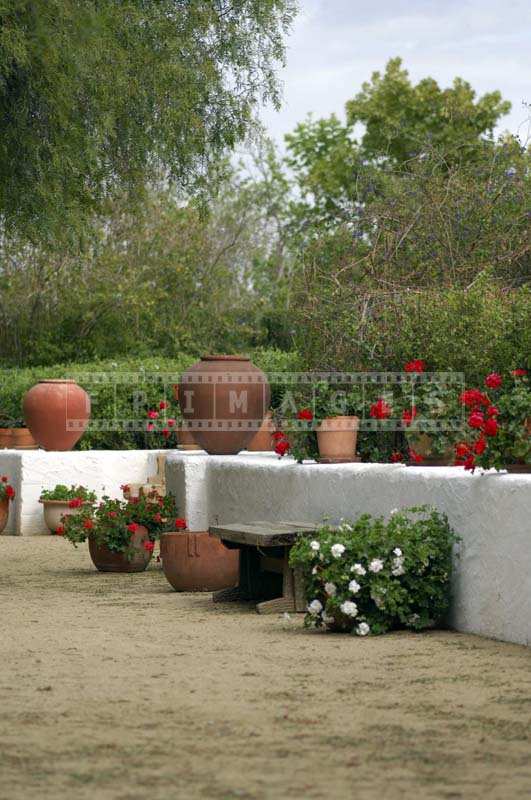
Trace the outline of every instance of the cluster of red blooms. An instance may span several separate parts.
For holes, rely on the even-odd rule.
[[[148,410],[147,415],[148,421],[146,424],[146,432],[153,432],[155,429],[155,421],[159,419],[160,411],[164,411],[169,407],[169,403],[163,400],[158,403],[158,410],[154,409]],[[165,425],[161,431],[162,435],[166,440],[171,434],[171,428],[175,427],[176,421],[174,418],[166,418]]]
[[[8,480],[9,480],[7,476],[3,475],[1,478],[1,483],[3,484],[0,488],[0,496],[2,499],[6,498],[9,500],[13,500],[15,496],[15,490],[12,486],[8,484]]]
[[[455,447],[455,465],[464,466],[465,470],[474,470],[476,463],[476,457],[484,453],[488,445],[488,437],[493,437],[497,435],[499,428],[497,417],[500,411],[491,401],[488,394],[477,389],[467,389],[461,393],[459,400],[461,404],[471,410],[467,420],[468,426],[479,434],[476,439],[470,442],[460,442]],[[501,387],[503,379],[499,373],[493,372],[486,376],[484,383],[486,388],[496,390]],[[512,374],[516,376],[525,374],[525,370],[515,370]]]

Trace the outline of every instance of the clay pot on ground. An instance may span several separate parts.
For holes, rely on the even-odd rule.
[[[43,507],[44,522],[52,534],[62,523],[62,517],[71,515],[78,514],[83,510],[83,506],[75,508],[70,508],[68,504],[69,500],[39,500]]]
[[[317,427],[317,438],[320,457],[319,461],[325,463],[343,463],[361,460],[356,455],[357,434],[359,422],[359,418],[355,416],[337,416],[324,419]]]
[[[408,447],[413,449],[416,453],[423,457],[423,462],[415,465],[418,466],[453,466],[455,459],[454,449],[450,447],[442,453],[436,453],[433,448],[433,438],[428,434],[417,432],[419,433],[406,433],[406,438]]]
[[[135,573],[145,571],[152,557],[152,551],[146,550],[143,545],[149,538],[148,530],[143,526],[138,526],[136,531],[130,536],[130,542],[133,553],[130,559],[125,552],[115,552],[111,550],[104,544],[98,544],[93,536],[89,536],[88,540],[90,556],[97,570],[103,572]]]
[[[90,397],[74,380],[54,380],[41,380],[26,393],[23,402],[24,417],[36,442],[45,449],[63,451],[70,450],[81,437],[87,426],[90,415]]]
[[[13,449],[37,449],[38,446],[28,428],[0,428],[0,449],[4,448]]]
[[[184,420],[193,423],[193,436],[195,441],[210,454],[235,454],[247,447],[257,430],[250,423],[259,423],[264,419],[270,404],[270,391],[266,376],[244,356],[208,355],[184,372],[179,385],[178,397]]]
[[[7,524],[9,516],[9,509],[10,501],[7,497],[0,501],[0,534],[3,532]]]
[[[268,411],[258,430],[254,435],[246,450],[253,452],[258,452],[273,451],[275,444],[272,438],[273,433],[277,430],[272,418],[272,412]]]
[[[226,548],[220,541],[212,537],[206,532],[170,532],[162,535],[160,539],[160,551],[163,569],[166,578],[175,590],[184,592],[213,591],[236,586],[238,582],[239,562],[239,551]]]

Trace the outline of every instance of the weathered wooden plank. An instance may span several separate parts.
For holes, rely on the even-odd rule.
[[[229,541],[250,545],[265,547],[269,546],[293,544],[298,536],[315,532],[318,526],[306,523],[290,522],[270,523],[257,521],[253,522],[211,526],[208,531],[217,538]]]

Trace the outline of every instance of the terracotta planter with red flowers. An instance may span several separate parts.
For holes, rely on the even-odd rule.
[[[409,460],[410,464],[418,466],[450,466],[454,465],[454,452],[452,448],[448,448],[442,453],[437,453],[434,449],[433,438],[428,434],[416,432],[417,433],[406,433],[406,437],[409,447]]]
[[[10,503],[15,499],[15,490],[8,482],[8,477],[4,475],[0,480],[0,534],[3,532],[7,524],[9,516],[9,511]]]
[[[358,416],[335,416],[323,420],[317,427],[317,439],[321,463],[340,463],[351,462],[361,460],[356,455],[356,448],[359,420]]]
[[[212,537],[206,532],[181,532],[162,533],[160,540],[160,550],[163,569],[166,579],[176,591],[187,592],[215,591],[236,586],[238,582],[239,562],[239,551],[226,548],[220,541]]]
[[[148,530],[143,526],[137,525],[135,531],[131,534],[129,551],[117,552],[112,550],[104,543],[98,543],[93,535],[88,536],[89,552],[92,560],[98,571],[106,572],[135,573],[144,571],[151,560],[153,552],[153,544],[150,540]]]
[[[204,357],[183,373],[179,386],[178,398],[184,420],[193,424],[193,436],[195,441],[210,454],[235,454],[248,447],[256,431],[250,423],[263,420],[270,405],[270,391],[266,376],[244,356],[210,355]]]
[[[38,446],[28,428],[0,428],[0,449],[8,448],[9,449],[37,449]]]
[[[50,379],[41,381],[30,389],[23,398],[24,417],[36,442],[46,450],[66,451],[72,449],[85,430],[90,416],[90,397],[75,381]]]

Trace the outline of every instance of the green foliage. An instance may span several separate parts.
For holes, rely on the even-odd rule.
[[[146,179],[164,177],[182,186],[202,173],[210,160],[240,140],[249,128],[255,103],[269,99],[278,102],[274,67],[284,59],[283,37],[294,12],[290,0],[243,0],[214,3],[203,0],[145,2],[138,0],[78,3],[73,0],[4,0],[0,8],[0,137],[3,145],[0,163],[0,213],[8,229],[38,241],[74,239],[89,216],[114,190],[126,190],[131,199],[141,200]]]
[[[344,521],[339,527],[325,525],[315,535],[313,540],[307,537],[301,538],[292,549],[290,556],[291,565],[302,569],[306,592],[309,602],[306,624],[318,627],[325,626],[334,631],[344,631],[359,635],[383,633],[394,628],[424,629],[440,622],[448,609],[452,566],[452,549],[458,538],[450,527],[446,516],[425,505],[393,512],[389,521],[364,514],[355,522]]]
[[[65,485],[58,484],[51,490],[41,490],[40,501],[51,500],[62,500],[66,501],[78,499],[92,503],[96,502],[96,493],[80,485],[78,486],[72,485],[69,487]]]
[[[79,513],[64,517],[62,534],[75,546],[85,541],[90,535],[98,545],[104,545],[114,552],[124,552],[129,558],[134,554],[131,545],[131,537],[137,526],[144,526],[148,531],[150,541],[154,541],[163,532],[171,529],[176,510],[174,498],[170,495],[160,498],[154,491],[150,496],[144,496],[126,501],[104,497],[96,508],[86,507]]]

